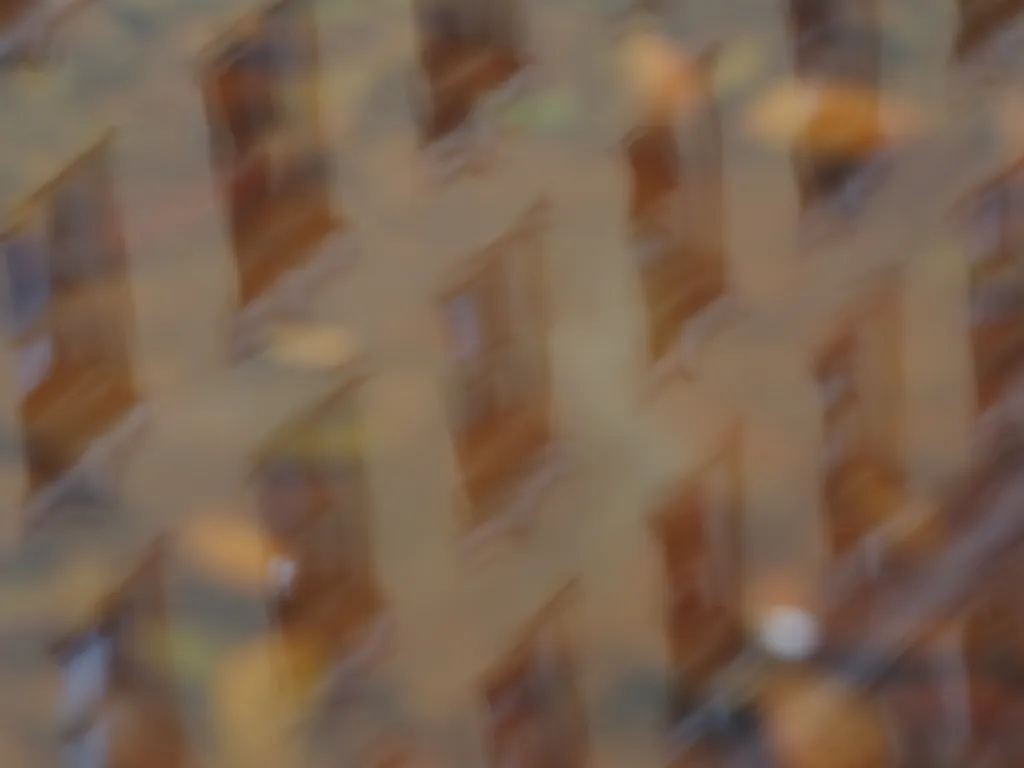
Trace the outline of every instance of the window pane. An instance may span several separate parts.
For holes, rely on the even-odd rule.
[[[101,703],[107,691],[112,653],[112,648],[109,638],[93,633],[70,661],[66,663],[64,670],[65,682],[65,693],[62,705],[62,720],[69,723],[79,722],[90,717]]]
[[[449,301],[446,307],[449,326],[453,343],[453,354],[455,359],[459,361],[467,361],[476,358],[483,353],[481,319],[475,297],[469,294],[462,294]]]
[[[109,768],[109,736],[108,729],[105,724],[101,722],[94,726],[87,732],[66,747],[65,751],[67,768]]]
[[[50,216],[50,229],[52,248],[52,271],[55,283],[76,283],[93,275],[95,266],[93,255],[95,239],[93,217],[92,192],[86,180],[77,176],[60,187],[54,196]]]
[[[47,244],[42,233],[37,231],[25,233],[1,245],[8,270],[10,298],[12,309],[14,333],[20,335],[42,320],[50,297],[50,281]]]
[[[315,69],[316,49],[316,39],[311,6],[303,0],[292,0],[273,10],[268,19],[268,39],[272,61],[276,71],[285,75],[300,76]]]
[[[298,460],[281,458],[274,460],[261,471],[259,482],[259,505],[261,517],[272,536],[288,539],[299,531],[309,520],[315,507],[315,497],[309,475],[309,468]]]
[[[265,46],[258,41],[242,43],[230,53],[230,61],[216,74],[218,95],[227,129],[238,154],[244,155],[250,151],[260,138],[276,124],[277,118],[272,99],[270,78]]]
[[[976,224],[976,241],[977,257],[983,259],[997,256],[1002,246],[1002,235],[1007,213],[1004,195],[1001,190],[995,190],[984,197],[979,208]]]
[[[1007,181],[1005,192],[1004,209],[1004,244],[1014,255],[1018,264],[1024,257],[1024,179],[1019,173]]]
[[[51,337],[47,336],[27,343],[19,348],[17,361],[19,393],[24,397],[38,388],[47,378],[52,368],[54,360],[54,350]]]

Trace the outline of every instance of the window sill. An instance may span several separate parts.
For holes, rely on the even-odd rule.
[[[383,659],[395,634],[396,618],[390,610],[383,610],[374,616],[363,626],[354,642],[339,654],[326,671],[322,679],[313,685],[310,699],[317,704],[328,706],[338,698],[345,695],[352,682],[366,669]]]
[[[853,227],[864,214],[874,194],[884,185],[886,177],[894,162],[892,148],[879,148],[873,152],[847,180],[836,188],[825,193],[807,194],[801,211],[798,238],[803,249],[813,250],[852,232]]]
[[[841,611],[843,605],[859,591],[881,578],[886,565],[902,542],[908,541],[934,523],[938,510],[913,498],[907,498],[889,519],[877,526],[861,539],[859,543],[836,561],[830,570],[824,595],[826,604],[831,612]]]
[[[1024,14],[1024,9],[1019,2],[1008,0],[986,9],[981,13],[965,10],[965,18],[961,20],[960,27],[954,46],[954,57],[961,61],[966,61],[980,55],[985,55],[989,47],[1007,33],[1008,28],[1016,24]]]
[[[567,473],[568,463],[564,445],[555,441],[547,446],[533,464],[513,485],[507,497],[493,514],[474,523],[461,539],[460,548],[465,556],[476,559],[482,555],[490,544],[509,535],[527,533],[533,528],[542,500],[549,490]]]
[[[26,10],[9,20],[0,30],[0,68],[16,66],[26,61],[38,58],[40,51],[47,47],[55,26],[59,25],[69,15],[86,5],[90,4],[93,0],[39,0],[28,5]]]
[[[237,358],[247,358],[261,349],[270,324],[278,320],[291,319],[301,315],[308,308],[310,294],[326,279],[350,266],[355,260],[357,253],[357,244],[353,233],[345,232],[340,239],[334,239],[328,234],[311,259],[303,263],[292,266],[275,279],[259,296],[237,311],[232,339],[232,349]],[[335,221],[330,232],[336,232],[341,223]]]
[[[486,171],[493,163],[497,143],[494,124],[490,117],[506,108],[531,89],[539,78],[537,66],[528,63],[520,66],[505,77],[484,87],[475,87],[470,94],[446,105],[453,110],[448,119],[439,121],[437,110],[437,95],[432,95],[429,86],[422,93],[413,93],[414,107],[420,125],[421,147],[426,159],[431,183],[435,185],[448,183],[464,175],[473,175]]]
[[[726,291],[687,319],[680,329],[669,351],[653,362],[650,367],[646,378],[646,389],[651,392],[660,391],[667,381],[681,375],[687,379],[696,379],[700,372],[702,356],[712,338],[736,317],[738,309],[734,295]]]
[[[93,441],[76,463],[60,476],[30,495],[24,505],[26,528],[30,532],[53,516],[66,498],[83,489],[97,491],[104,495],[112,492],[111,482],[127,457],[127,450],[147,427],[150,421],[150,408],[144,403],[140,403],[122,417],[113,427]]]

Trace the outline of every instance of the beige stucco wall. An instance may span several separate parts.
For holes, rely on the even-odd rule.
[[[935,179],[935,159],[950,154],[932,140],[915,149],[872,205],[864,229],[834,249],[796,254],[796,201],[787,150],[749,137],[749,99],[724,106],[730,264],[741,311],[709,344],[696,381],[677,379],[653,393],[645,390],[642,366],[643,308],[623,229],[628,183],[614,144],[630,123],[630,106],[593,9],[535,2],[531,10],[542,69],[554,89],[579,89],[576,115],[560,134],[536,132],[509,138],[492,175],[434,193],[419,179],[412,127],[405,110],[403,78],[412,70],[410,16],[403,2],[380,0],[372,4],[318,3],[325,71],[322,106],[327,135],[338,159],[337,202],[353,223],[361,252],[356,268],[316,292],[315,315],[350,327],[368,351],[372,375],[364,390],[379,571],[399,621],[397,643],[378,675],[400,694],[410,716],[436,727],[441,749],[474,766],[484,761],[476,682],[532,612],[571,575],[583,578],[585,629],[581,653],[599,765],[659,765],[663,666],[659,566],[643,520],[664,488],[709,453],[732,417],[743,417],[748,592],[755,613],[763,575],[783,567],[812,594],[823,566],[817,462],[821,416],[810,367],[811,354],[861,287],[887,264],[902,263],[905,391],[902,458],[923,493],[958,469],[966,455],[972,397],[964,323],[962,251],[940,209],[968,181],[1006,158],[984,156]],[[16,514],[4,520],[15,562],[46,550],[98,552],[111,570],[156,530],[185,529],[209,515],[250,522],[243,482],[250,451],[278,424],[332,388],[336,376],[279,369],[262,360],[231,366],[224,355],[234,276],[219,206],[213,196],[193,54],[249,2],[223,1],[165,14],[160,41],[131,43],[103,4],[82,14],[69,29],[63,61],[49,74],[18,75],[0,86],[0,131],[4,136],[0,196],[11,202],[46,180],[108,123],[117,126],[116,163],[138,315],[136,366],[153,409],[153,430],[131,461],[122,510],[107,524],[75,534],[56,534],[15,554]],[[536,536],[475,569],[457,556],[452,490],[456,480],[440,392],[443,358],[433,314],[434,293],[460,261],[503,231],[540,192],[550,197],[554,214],[549,239],[557,419],[573,449],[574,472],[547,498]],[[225,743],[210,755],[217,766],[280,766],[266,692],[266,647],[224,648],[202,661],[216,731]],[[684,37],[696,48],[713,39],[761,40],[763,92],[789,71],[785,24],[776,8],[750,2],[733,14],[706,0],[686,6]],[[887,81],[943,124],[944,85],[919,73],[939,70],[954,21],[952,3],[930,8],[930,30],[913,42],[925,56],[912,67],[887,67]],[[64,601],[81,605],[87,595],[64,588],[58,559],[51,575],[11,578],[41,596],[33,606],[11,600],[5,627],[31,615],[39,637],[61,624]],[[28,705],[20,720],[47,723],[56,682],[49,662],[26,645]],[[21,477],[17,457],[0,467],[0,505],[14,511]],[[5,431],[16,430],[12,377],[0,375],[0,417]],[[75,86],[91,68],[119,72],[88,91]],[[253,621],[266,620],[256,592],[247,599]],[[918,11],[906,0],[889,5],[894,16]],[[11,370],[10,350],[0,347],[0,367]],[[635,720],[613,711],[609,702],[636,711]],[[208,713],[192,710],[189,720],[200,728]]]

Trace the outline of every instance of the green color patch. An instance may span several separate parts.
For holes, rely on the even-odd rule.
[[[506,109],[499,121],[508,125],[534,133],[543,134],[556,133],[574,125],[580,113],[579,100],[575,94],[565,89],[552,89],[524,96]]]
[[[188,686],[204,686],[217,660],[227,648],[227,640],[199,626],[183,624],[170,628],[168,641],[170,646],[171,668],[169,672],[176,678],[181,680]]]

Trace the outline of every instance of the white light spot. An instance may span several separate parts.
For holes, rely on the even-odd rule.
[[[798,607],[774,607],[768,614],[762,625],[760,636],[761,645],[772,655],[789,660],[803,660],[814,653],[820,643],[820,632],[817,620],[811,613]]]
[[[297,573],[297,566],[295,562],[284,558],[277,557],[273,557],[269,563],[270,576],[273,587],[281,594],[286,595],[290,593]]]

